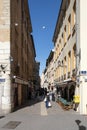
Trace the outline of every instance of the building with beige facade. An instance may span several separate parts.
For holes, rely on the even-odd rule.
[[[54,84],[54,52],[55,51],[51,50],[49,55],[46,61],[47,73],[47,79],[48,85],[53,86]]]
[[[45,67],[43,78],[44,76],[43,82],[44,86],[47,86],[52,83],[51,66],[53,64],[53,76],[54,74],[53,79],[54,83],[53,83],[58,89],[56,90],[60,91],[61,95],[61,97],[65,99],[70,102],[73,102],[73,106],[75,110],[79,112],[81,114],[87,114],[87,70],[87,64],[86,57],[87,53],[86,48],[86,44],[87,22],[87,16],[86,11],[87,1],[85,0],[62,0],[61,4],[57,21],[53,37],[54,47],[54,55],[53,62],[49,62],[50,57],[49,56],[46,62],[46,69]]]
[[[41,87],[44,88],[42,87],[47,88],[48,88],[48,84],[49,86],[48,81],[48,70],[47,72],[48,68],[46,67],[43,72],[41,76]]]
[[[40,84],[41,86],[42,89],[44,86],[44,78],[45,76],[43,71],[40,78],[41,80]]]
[[[61,96],[67,100],[70,101],[74,100],[75,105],[75,109],[81,114],[87,114],[87,62],[86,57],[87,53],[86,48],[87,47],[86,43],[87,25],[87,16],[86,12],[87,8],[87,0],[62,0],[60,9],[56,25],[53,38],[54,46],[54,61],[55,65],[54,78],[54,82],[60,90],[61,92]]]
[[[73,93],[72,97],[74,94],[74,92],[72,92],[75,88],[75,84],[74,79],[75,81],[76,63],[75,51],[76,49],[76,41],[75,24],[76,21],[75,16],[76,9],[75,6],[75,1],[66,0],[68,1],[62,1],[59,14],[58,19],[55,30],[53,39],[54,43],[54,48],[55,52],[54,54],[55,60],[54,58],[55,66],[55,73],[54,80],[55,84],[58,84],[58,86],[61,86],[62,92],[62,96],[68,100],[72,100],[70,99],[72,98],[70,93]]]
[[[50,87],[54,86],[54,50],[51,50],[49,55],[46,61],[46,66],[41,76],[41,87],[47,88],[47,90],[49,85]]]
[[[28,98],[29,87],[33,87],[33,77],[34,72],[33,71],[35,67],[35,59],[36,55],[33,38],[32,34],[32,27],[31,22],[28,5],[28,0],[13,0],[15,1],[7,0],[0,0],[0,105],[1,109],[5,111],[6,113],[10,112],[17,106],[25,103]]]

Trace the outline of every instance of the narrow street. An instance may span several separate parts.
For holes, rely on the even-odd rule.
[[[0,118],[0,130],[18,130],[87,130],[87,116],[82,116],[78,113],[72,110],[68,111],[64,111],[56,102],[52,102],[52,107],[47,109],[45,106],[45,105],[44,101],[40,100],[32,101],[26,104],[26,106],[25,106],[20,109],[16,110],[16,111],[5,116]]]

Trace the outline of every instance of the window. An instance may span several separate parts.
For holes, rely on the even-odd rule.
[[[68,19],[68,40],[70,38],[71,30],[71,14]]]
[[[76,60],[75,56],[76,50],[76,44],[74,44],[72,52],[72,69],[75,69],[76,65]]]
[[[72,16],[72,26],[74,26],[76,21],[76,0],[73,7]]]
[[[62,47],[64,47],[64,35],[63,32],[61,38],[62,36]]]
[[[66,55],[64,58],[64,65],[63,63],[64,67],[64,74],[66,74]]]
[[[64,46],[66,43],[66,26],[65,24],[64,31]]]
[[[57,55],[58,57],[60,52],[59,48],[59,45],[58,43],[57,52],[58,52]]]
[[[71,66],[71,51],[69,51],[68,56],[68,72],[70,72]]]
[[[61,38],[59,41],[60,49],[60,53],[62,49],[61,40]]]
[[[68,9],[70,2],[70,0],[67,0],[66,3],[66,9]]]

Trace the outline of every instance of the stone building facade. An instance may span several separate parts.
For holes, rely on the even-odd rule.
[[[54,43],[55,52],[54,53],[55,56],[54,57],[55,66],[54,81],[56,85],[60,88],[62,97],[69,101],[73,100],[73,97],[75,93],[76,77],[76,59],[75,55],[76,47],[76,32],[75,28],[76,20],[75,15],[76,17],[76,4],[75,0],[73,1],[69,0],[65,1],[63,0],[61,4],[59,15],[55,30],[53,39]]]
[[[6,113],[10,112],[17,106],[25,103],[28,98],[29,84],[30,82],[28,81],[32,81],[34,66],[35,68],[35,59],[36,55],[33,38],[32,34],[32,28],[29,10],[28,5],[28,0],[17,0],[13,1],[9,0],[0,0],[0,105],[3,110],[5,110]]]
[[[68,101],[72,101],[73,100],[75,104],[75,109],[81,113],[79,114],[87,114],[87,62],[86,57],[87,53],[86,48],[87,47],[86,42],[86,35],[85,35],[87,32],[87,23],[86,25],[87,18],[86,9],[87,11],[86,5],[87,7],[87,1],[85,0],[62,0],[60,9],[56,25],[53,38],[54,44],[54,48],[55,52],[54,53],[55,57],[54,61],[55,65],[54,80],[55,84],[60,88],[62,97],[68,100]]]

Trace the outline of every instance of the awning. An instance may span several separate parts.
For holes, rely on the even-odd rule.
[[[70,78],[68,79],[67,79],[62,82],[56,82],[56,86],[59,87],[67,87],[71,85],[75,85],[76,83],[74,80],[73,82],[71,78]]]

